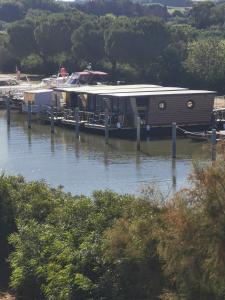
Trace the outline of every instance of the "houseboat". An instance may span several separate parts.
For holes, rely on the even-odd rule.
[[[98,102],[99,107],[102,111],[106,108],[110,111],[110,116],[114,116],[114,121],[111,126],[118,124],[117,120],[119,120],[119,128],[131,128],[131,131],[137,127],[137,117],[141,117],[142,130],[142,134],[147,134],[152,137],[157,136],[161,134],[166,136],[171,134],[171,126],[172,122],[176,122],[179,127],[185,130],[196,130],[209,129],[211,124],[211,116],[213,109],[215,92],[211,91],[193,90],[167,90],[162,88],[157,90],[145,92],[117,93],[100,95]]]
[[[80,121],[86,130],[98,132],[104,132],[107,118],[107,125],[112,135],[128,136],[136,134],[137,121],[137,117],[141,118],[142,135],[158,136],[159,134],[166,135],[170,135],[172,122],[176,122],[178,126],[186,130],[192,130],[209,129],[211,122],[211,114],[213,110],[215,91],[191,90],[185,88],[171,87],[165,87],[154,85],[124,85],[122,86],[94,86],[59,88],[54,91],[57,97],[64,101],[66,107],[71,110],[72,114],[70,118],[74,120],[74,115],[73,110],[78,106],[80,113]],[[66,119],[63,124],[67,124]]]

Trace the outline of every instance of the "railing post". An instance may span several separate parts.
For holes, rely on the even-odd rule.
[[[79,107],[76,107],[75,110],[75,116],[74,114],[75,120],[75,129],[76,137],[79,138]]]
[[[31,124],[32,118],[31,113],[32,115],[31,102],[32,101],[28,101],[28,128],[31,129]]]
[[[212,161],[216,161],[216,129],[212,129],[211,144],[212,142]]]
[[[109,114],[107,108],[105,111],[105,143],[108,144],[109,136]]]
[[[7,123],[9,126],[11,121],[10,110],[10,101],[9,97],[6,97],[6,101],[5,99],[6,104],[7,116]]]
[[[176,158],[176,122],[173,122],[172,125],[172,158]]]
[[[54,108],[52,104],[51,109],[51,133],[54,133]]]
[[[140,135],[141,131],[141,118],[139,117],[137,117],[137,133],[136,137],[137,141],[137,151],[140,151],[140,141],[141,133]]]

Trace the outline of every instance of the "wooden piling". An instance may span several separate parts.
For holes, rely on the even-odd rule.
[[[51,133],[54,133],[54,108],[52,104],[51,109]]]
[[[136,134],[137,143],[136,148],[137,146],[137,151],[140,151],[140,147],[141,149],[140,145],[141,131],[141,118],[139,117],[137,117],[137,136]]]
[[[9,126],[11,121],[10,106],[10,101],[9,97],[6,97],[6,101],[5,99],[6,104],[7,116],[7,123]]]
[[[176,122],[173,122],[172,125],[172,158],[176,158]]]
[[[212,145],[212,161],[216,161],[216,141],[217,143],[216,138],[216,129],[212,129],[211,143]]]
[[[79,138],[79,107],[76,107],[75,110],[75,116],[74,114],[75,120],[75,129],[76,137]]]
[[[28,128],[31,129],[32,116],[32,112],[31,101],[28,101],[28,120],[27,118],[28,122]]]
[[[109,136],[109,115],[108,110],[105,110],[105,143],[108,144]]]

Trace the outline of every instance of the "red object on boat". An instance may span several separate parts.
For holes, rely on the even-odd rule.
[[[60,70],[60,74],[62,77],[66,77],[68,74],[67,70],[65,69],[67,68],[62,67]]]

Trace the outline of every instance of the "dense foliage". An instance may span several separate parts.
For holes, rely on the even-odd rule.
[[[224,77],[224,45],[225,3],[204,2],[193,4],[188,1],[181,1],[180,7],[168,8],[166,1],[162,0],[159,4],[154,4],[150,1],[112,0],[63,2],[51,0],[0,0],[0,71],[15,71],[16,65],[23,72],[49,74],[57,73],[60,66],[64,66],[71,72],[83,69],[90,61],[95,69],[101,69],[109,72],[115,80],[121,80],[129,82],[146,82],[167,85],[212,89],[224,94],[225,88],[223,83]]]
[[[224,144],[215,163],[195,163],[192,177],[192,188],[182,190],[170,199],[164,200],[160,193],[149,187],[142,196],[120,195],[109,191],[93,193],[92,197],[76,196],[63,192],[60,188],[54,190],[43,182],[27,182],[21,177],[9,177],[2,175],[0,179],[0,237],[1,247],[0,274],[1,278],[7,279],[7,260],[10,265],[10,287],[16,294],[18,299],[68,300],[77,299],[134,299],[191,300],[195,299],[204,300],[211,299],[220,300],[224,299],[225,289],[225,213],[225,165]]]

